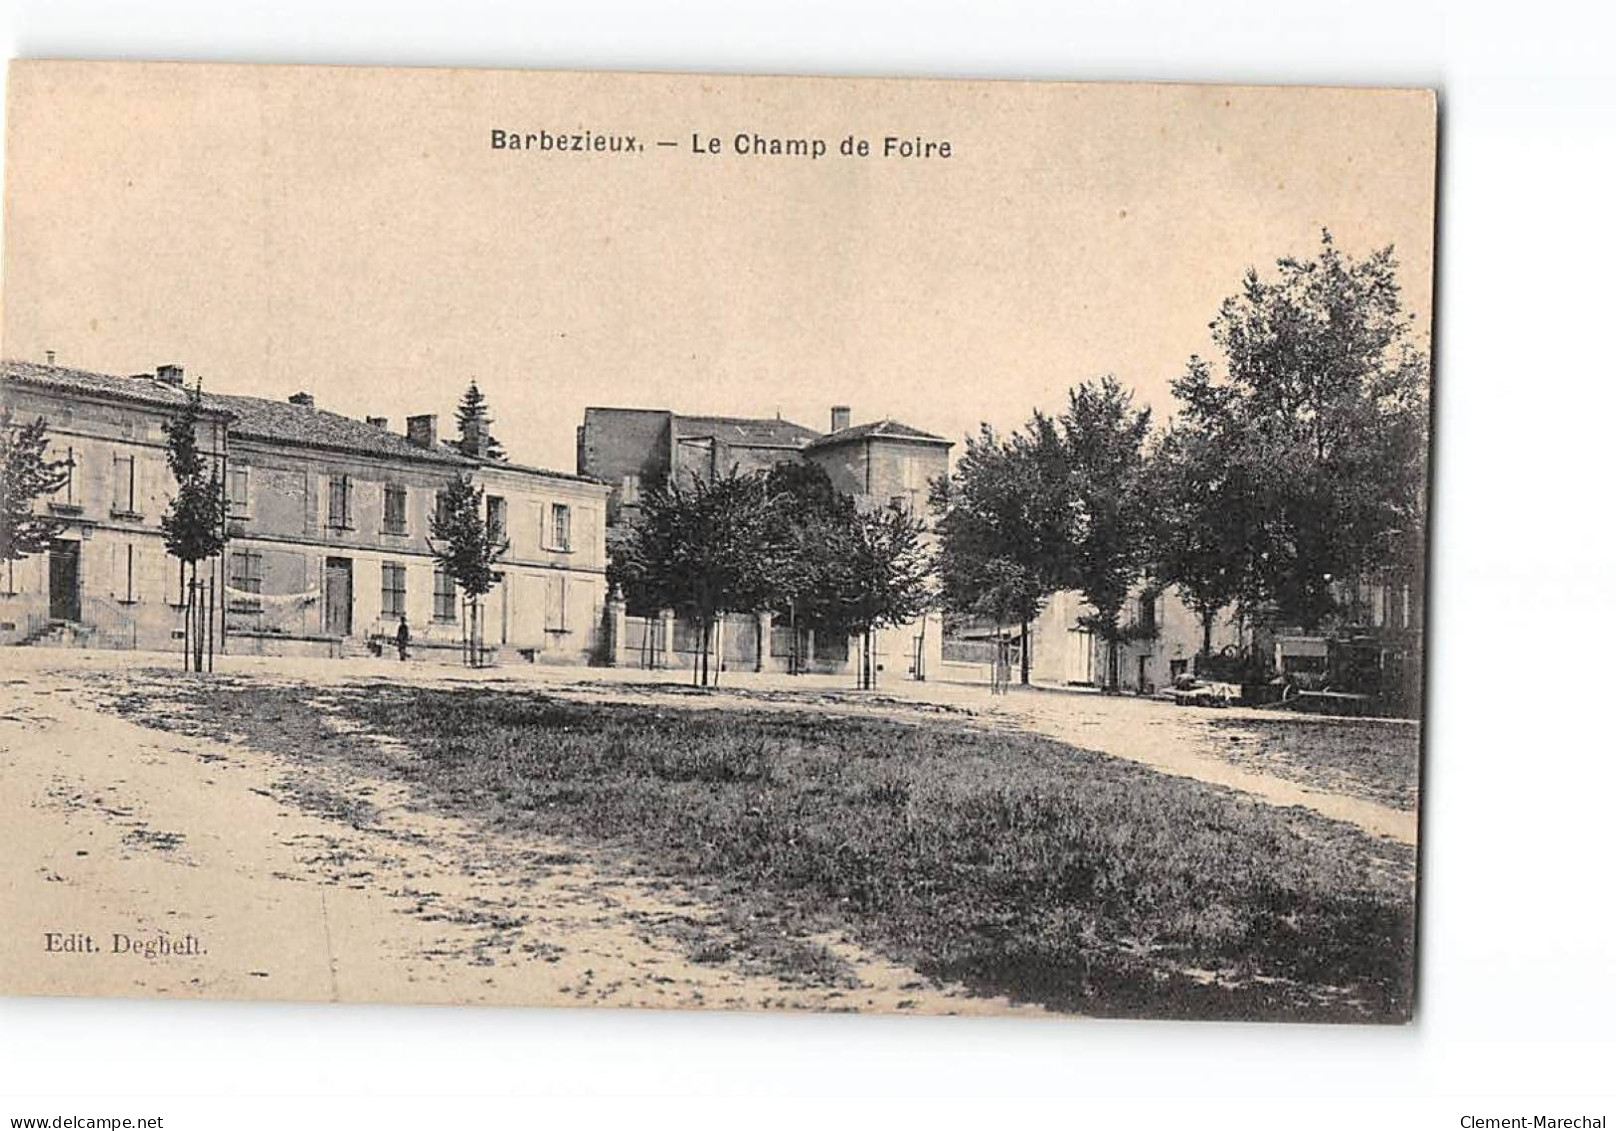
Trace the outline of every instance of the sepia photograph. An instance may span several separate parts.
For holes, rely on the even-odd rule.
[[[786,77],[23,60],[8,69],[0,434],[0,994],[43,996],[1385,1024],[1416,1018],[1438,105],[1431,89]]]

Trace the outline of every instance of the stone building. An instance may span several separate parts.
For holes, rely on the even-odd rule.
[[[833,484],[864,510],[893,504],[924,513],[932,480],[948,475],[951,442],[897,421],[885,420],[853,425],[849,406],[834,406],[826,434],[783,419],[680,415],[666,410],[589,407],[577,433],[578,473],[611,486],[610,523],[631,524],[643,493],[680,476],[758,471],[786,462],[811,462],[824,468]],[[686,667],[700,659],[697,631],[668,614],[635,616],[619,610],[613,655],[619,664]],[[793,653],[792,631],[763,614],[728,618],[720,633],[723,665],[738,670],[785,670]],[[875,643],[877,670],[923,679],[941,665],[941,618],[935,613],[911,624],[878,631]],[[805,661],[809,670],[831,673],[849,671],[856,658],[845,637],[828,638],[810,638]]]
[[[474,435],[469,452],[439,442],[435,416],[410,417],[405,435],[390,431],[383,417],[360,421],[320,409],[303,393],[283,402],[244,396],[204,394],[205,446],[217,462],[229,499],[228,543],[210,576],[220,647],[231,653],[341,655],[387,648],[402,617],[409,620],[416,655],[457,654],[465,631],[464,600],[429,553],[429,521],[439,493],[454,476],[469,475],[486,493],[489,521],[503,527],[509,540],[497,585],[485,599],[484,644],[508,656],[578,664],[598,657],[605,592],[605,487],[579,476],[490,460]],[[158,526],[174,485],[166,466],[161,424],[183,403],[182,371],[169,365],[151,376],[121,377],[19,362],[4,362],[4,392],[16,419],[46,418],[53,452],[73,459],[74,479],[48,507],[67,524],[48,556],[18,562],[0,600],[0,642],[67,642],[110,647],[177,648],[181,627],[178,563],[165,552]]]

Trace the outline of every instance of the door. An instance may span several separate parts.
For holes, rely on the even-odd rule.
[[[1153,690],[1149,682],[1149,658],[1144,655],[1137,657],[1138,669],[1137,691],[1141,694],[1146,694]]]
[[[1092,633],[1082,629],[1070,629],[1067,637],[1065,682],[1069,684],[1089,684],[1093,682],[1092,664],[1094,649]]]
[[[324,571],[325,631],[328,635],[345,637],[352,634],[353,615],[352,602],[352,561],[345,558],[327,558]]]
[[[49,552],[49,615],[52,620],[78,621],[81,615],[79,577],[80,557],[80,542],[57,539],[52,542]]]

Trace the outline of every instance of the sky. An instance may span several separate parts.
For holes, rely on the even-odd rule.
[[[322,407],[357,417],[438,413],[445,432],[462,390],[474,378],[493,405],[495,432],[515,460],[571,471],[575,430],[588,404],[669,408],[683,413],[784,417],[824,431],[833,404],[850,404],[855,422],[891,417],[958,441],[984,422],[1010,429],[1037,409],[1058,410],[1070,385],[1111,372],[1160,413],[1172,411],[1169,383],[1192,353],[1215,354],[1207,326],[1247,269],[1316,252],[1325,226],[1350,255],[1396,245],[1407,304],[1423,327],[1430,309],[1436,109],[1428,92],[1305,88],[1000,83],[156,64],[14,62],[8,104],[3,312],[4,355],[122,374],[178,363],[213,391],[281,397],[308,391]],[[643,150],[630,154],[493,149],[493,132],[634,135]],[[826,140],[821,160],[734,153],[736,134]],[[949,158],[882,158],[885,136],[949,141]],[[875,156],[840,158],[840,141],[868,138]],[[721,153],[693,152],[692,138],[717,139]]]

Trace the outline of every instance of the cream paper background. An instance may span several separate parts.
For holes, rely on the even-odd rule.
[[[180,363],[215,390],[278,397],[309,390],[323,407],[355,416],[448,411],[472,376],[491,398],[500,437],[516,459],[571,470],[575,429],[588,403],[788,418],[824,431],[831,403],[851,403],[855,422],[894,416],[956,441],[983,422],[1014,428],[1037,407],[1058,408],[1069,385],[1111,371],[1164,414],[1172,409],[1168,383],[1192,353],[1213,353],[1206,326],[1246,269],[1316,252],[1321,227],[1354,255],[1395,243],[1409,307],[1428,325],[1434,224],[1435,100],[1431,91],[1173,85],[925,81],[19,61],[10,68],[4,354],[115,373]],[[632,132],[649,148],[634,157],[491,151],[490,130]],[[690,154],[690,136],[822,136],[833,154],[822,160]],[[840,159],[835,147],[847,135],[947,138],[955,155],[946,160]]]

